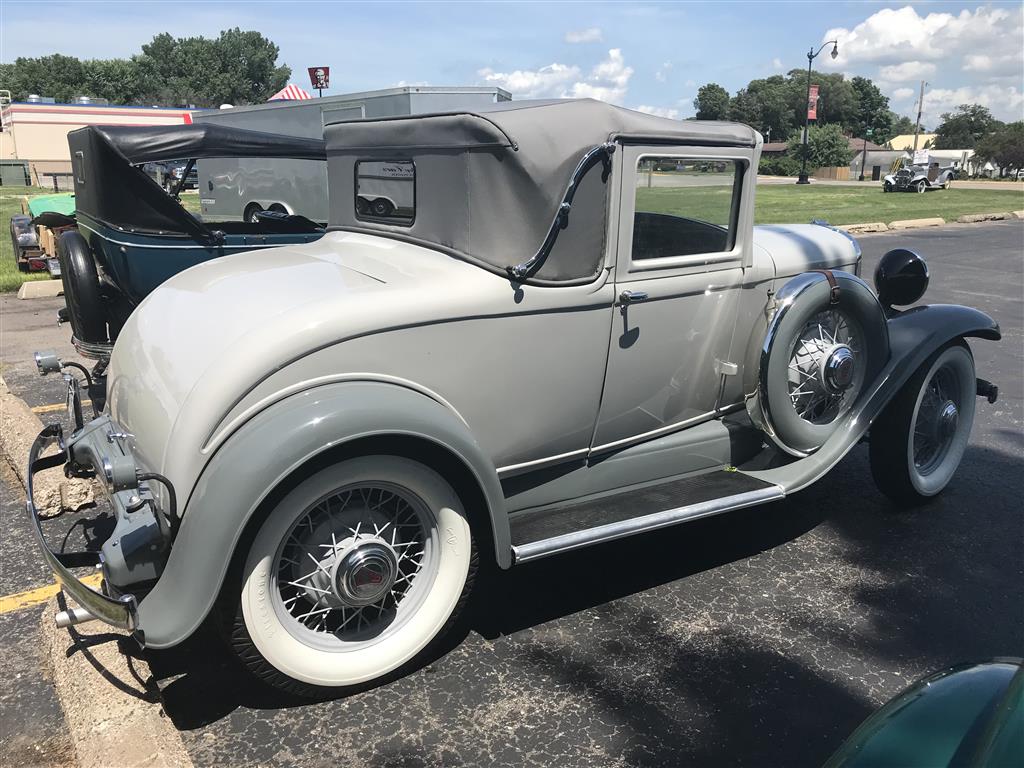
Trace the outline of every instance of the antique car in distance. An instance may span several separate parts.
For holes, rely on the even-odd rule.
[[[209,125],[150,127],[90,126],[68,133],[74,173],[76,210],[64,223],[77,226],[59,236],[57,250],[67,307],[61,318],[70,322],[74,347],[84,356],[98,360],[100,375],[120,330],[135,307],[156,287],[171,276],[198,263],[229,254],[313,241],[324,235],[323,224],[298,216],[268,214],[255,222],[205,221],[183,208],[178,197],[191,178],[197,159],[233,157],[326,159],[324,141]],[[168,176],[157,182],[151,168],[169,159],[188,157],[188,162],[167,162]]]
[[[952,166],[940,168],[936,162],[928,166],[911,164],[900,167],[895,174],[887,174],[883,180],[883,192],[912,192],[923,193],[931,189],[948,189],[956,176],[956,169]]]
[[[287,690],[316,695],[381,681],[413,666],[453,624],[468,597],[480,558],[502,568],[786,497],[821,478],[870,432],[871,467],[880,489],[902,505],[922,504],[951,480],[967,445],[978,393],[995,397],[994,387],[977,379],[966,337],[1000,339],[999,325],[981,312],[960,306],[915,306],[929,282],[924,260],[904,249],[888,253],[875,276],[878,295],[860,278],[860,249],[848,235],[820,225],[752,226],[761,136],[746,125],[668,120],[585,99],[499,104],[488,110],[344,122],[326,125],[331,222],[320,241],[211,260],[168,279],[141,303],[122,328],[109,364],[106,411],[84,424],[75,378],[66,376],[75,430],[48,425],[31,448],[29,475],[61,464],[73,475],[95,475],[108,491],[118,526],[102,547],[103,593],[82,584],[38,532],[43,555],[79,608],[57,615],[62,626],[97,617],[157,649],[180,644],[206,620],[224,629],[240,659],[263,680]],[[413,191],[411,212],[382,217],[358,203],[365,186],[378,184],[381,164],[398,166]],[[675,168],[652,189],[637,170],[652,165]],[[56,357],[39,355],[41,371],[60,371]],[[58,440],[64,455],[41,453]]]

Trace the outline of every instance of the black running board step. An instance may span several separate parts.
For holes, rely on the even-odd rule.
[[[510,525],[515,562],[519,563],[696,519],[783,498],[785,494],[782,488],[736,471],[715,471],[697,476],[624,492],[560,508],[524,512],[511,516]]]

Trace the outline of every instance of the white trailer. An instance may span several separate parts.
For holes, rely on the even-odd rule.
[[[206,111],[194,114],[194,120],[259,131],[312,138],[322,138],[324,124],[344,120],[481,108],[486,105],[511,100],[509,92],[493,87],[444,87],[410,86],[297,101],[275,101],[266,104]],[[328,214],[326,164],[320,160],[244,159],[203,159],[198,162],[201,215],[218,220],[253,220],[263,210],[306,216],[313,221],[327,222]],[[377,204],[378,214],[388,204],[394,209],[404,207],[406,201],[391,199],[383,186]],[[380,181],[391,188],[391,194],[405,195],[398,180]],[[374,201],[366,200],[368,210],[372,211]]]

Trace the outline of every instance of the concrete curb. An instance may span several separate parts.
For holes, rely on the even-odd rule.
[[[1014,214],[1010,212],[1002,213],[972,214],[959,216],[956,220],[959,223],[977,223],[987,221],[1007,220],[1014,218]]]
[[[51,298],[58,296],[63,294],[63,285],[61,280],[47,280],[43,281],[27,281],[20,286],[17,296],[18,299]]]
[[[889,230],[889,226],[882,222],[875,222],[871,223],[863,223],[837,226],[837,229],[853,234],[870,233],[884,232]]]
[[[889,223],[889,229],[894,230],[942,226],[946,224],[945,220],[939,217],[927,218],[894,221]]]
[[[21,398],[11,393],[5,381],[0,376],[0,454],[13,469],[27,492],[26,472],[28,455],[32,443],[43,427],[41,421]],[[95,501],[94,486],[90,480],[65,478],[55,470],[37,475],[35,482],[35,500],[40,513],[52,515],[64,509],[74,511]]]
[[[1024,210],[1019,210],[1017,211],[1013,211],[1012,214],[1016,219],[1024,220]]]
[[[135,644],[129,637],[112,633],[105,625],[94,622],[63,630],[57,628],[53,616],[61,607],[56,596],[47,603],[41,621],[41,635],[44,651],[76,753],[78,768],[137,768],[157,766],[169,768],[192,768],[192,763],[178,732],[162,709],[158,687],[144,659],[128,656],[119,648],[119,640]]]

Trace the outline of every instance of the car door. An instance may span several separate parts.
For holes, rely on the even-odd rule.
[[[749,172],[753,152],[748,148],[628,146],[623,147],[618,235],[615,274],[616,312],[613,321],[603,397],[591,452],[601,453],[650,439],[716,416],[723,375],[739,371],[728,358],[745,269],[750,263],[751,205],[742,204],[748,194],[752,202],[756,175]]]

